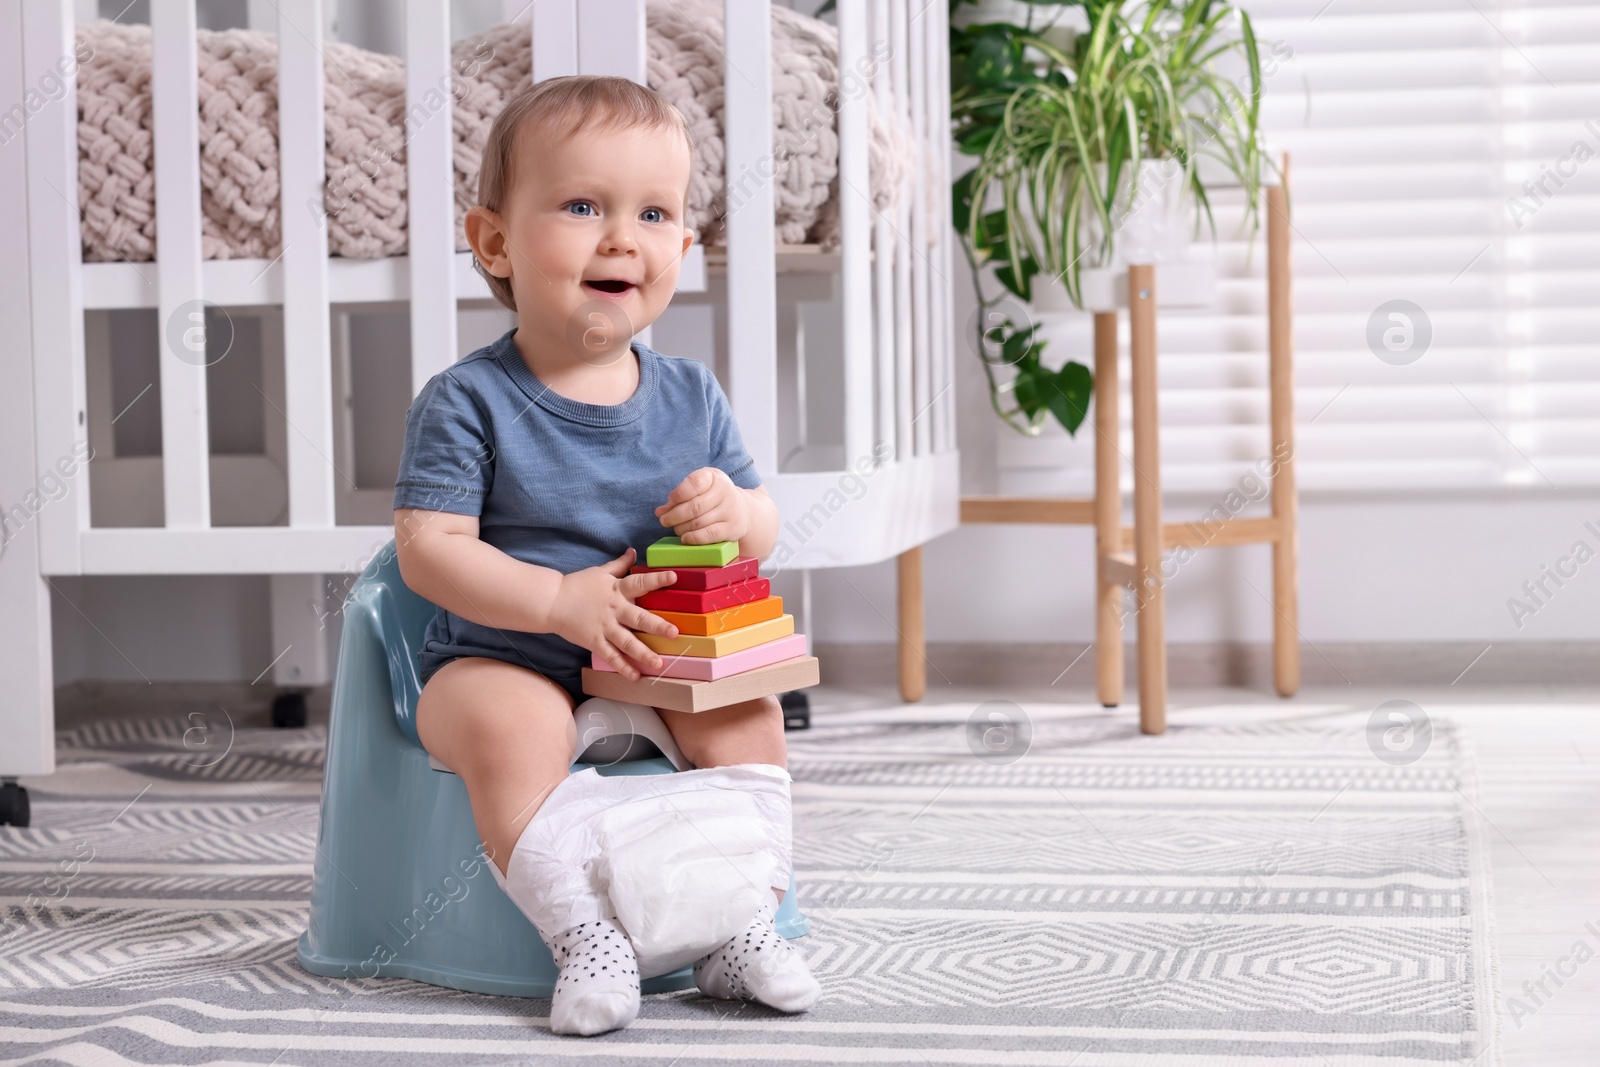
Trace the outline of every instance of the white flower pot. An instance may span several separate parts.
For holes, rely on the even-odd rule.
[[[1214,270],[1209,245],[1202,247],[1194,243],[1195,203],[1176,160],[1146,160],[1139,165],[1137,186],[1130,171],[1123,171],[1112,207],[1113,248],[1109,256],[1102,253],[1103,222],[1091,205],[1084,205],[1081,224],[1086,250],[1078,264],[1081,293],[1085,310],[1103,310],[1126,306],[1126,270],[1133,264],[1153,264],[1163,267],[1163,306],[1185,306],[1209,303],[1214,289]],[[1031,305],[1039,313],[1077,312],[1062,280],[1035,276]],[[1098,164],[1102,184],[1106,168]]]
[[[1179,262],[1186,256],[1194,226],[1194,201],[1185,183],[1185,176],[1176,159],[1144,160],[1137,169],[1137,184],[1130,170],[1123,170],[1112,204],[1113,251],[1109,257],[1102,257],[1100,246],[1104,228],[1100,214],[1085,204],[1081,221],[1088,249],[1081,265],[1088,268],[1126,269],[1129,265]],[[1105,166],[1097,165],[1101,183],[1105,181]]]

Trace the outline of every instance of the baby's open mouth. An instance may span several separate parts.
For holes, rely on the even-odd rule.
[[[626,281],[614,279],[601,279],[597,280],[588,280],[584,282],[585,285],[613,295],[625,293],[635,286],[631,283]]]

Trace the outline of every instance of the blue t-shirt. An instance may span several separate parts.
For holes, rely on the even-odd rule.
[[[631,346],[639,366],[639,386],[621,405],[598,405],[571,400],[549,389],[530,371],[513,342],[514,329],[431,378],[409,407],[393,506],[479,516],[479,538],[519,560],[569,573],[610,562],[633,545],[642,564],[648,545],[673,532],[653,512],[686,475],[701,467],[718,466],[740,487],[750,489],[762,484],[719,383],[707,366],[693,359],[664,356],[636,340]],[[533,668],[559,682],[579,701],[579,669],[589,663],[591,652],[556,635],[506,631],[473,623],[440,607],[429,624],[419,659],[422,682],[448,660],[461,656],[485,656]]]

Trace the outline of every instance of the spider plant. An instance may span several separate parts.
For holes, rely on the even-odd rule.
[[[1021,434],[1037,434],[1050,413],[1072,434],[1083,421],[1092,387],[1090,370],[1073,360],[1053,372],[1039,360],[1045,342],[1036,339],[1037,324],[1023,328],[994,311],[1006,295],[986,296],[980,267],[992,263],[996,280],[1023,303],[1031,300],[1036,279],[1059,278],[1075,306],[1082,307],[1080,264],[1110,261],[1120,219],[1138,202],[1140,164],[1163,160],[1195,203],[1197,235],[1202,211],[1214,235],[1216,225],[1197,164],[1203,155],[1214,156],[1247,191],[1259,188],[1263,158],[1257,141],[1262,66],[1249,16],[1234,4],[1215,0],[1028,0],[1027,26],[990,22],[951,29],[953,137],[960,152],[977,157],[977,165],[953,184],[954,222],[973,270],[979,305],[977,339],[996,413]],[[1034,11],[1061,18],[1070,8],[1087,24],[1065,49],[1046,37],[1047,23],[1035,24]],[[1225,57],[1243,58],[1244,77],[1236,84],[1217,69]],[[1253,194],[1247,198],[1246,224],[1253,230],[1259,223]],[[1010,365],[1016,372],[1009,382],[997,382],[995,366]],[[950,0],[953,19],[960,7],[976,0]],[[993,197],[1001,206],[984,210]]]

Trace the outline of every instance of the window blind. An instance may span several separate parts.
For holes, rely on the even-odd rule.
[[[1266,83],[1261,122],[1272,148],[1289,154],[1293,225],[1297,457],[1304,490],[1600,485],[1600,84],[1600,7],[1587,0],[1518,3],[1505,0],[1259,0],[1248,5],[1265,56],[1279,59]],[[1159,320],[1163,479],[1175,491],[1222,492],[1266,452],[1265,232],[1248,241],[1239,231],[1244,192],[1227,189],[1216,198],[1218,302],[1208,309],[1163,311]],[[1091,426],[1071,441],[1056,427],[1029,441],[1000,426],[1001,492],[1089,493],[1092,483]],[[1047,316],[1047,362],[1092,361],[1088,315]],[[1121,449],[1132,455],[1126,424]]]

